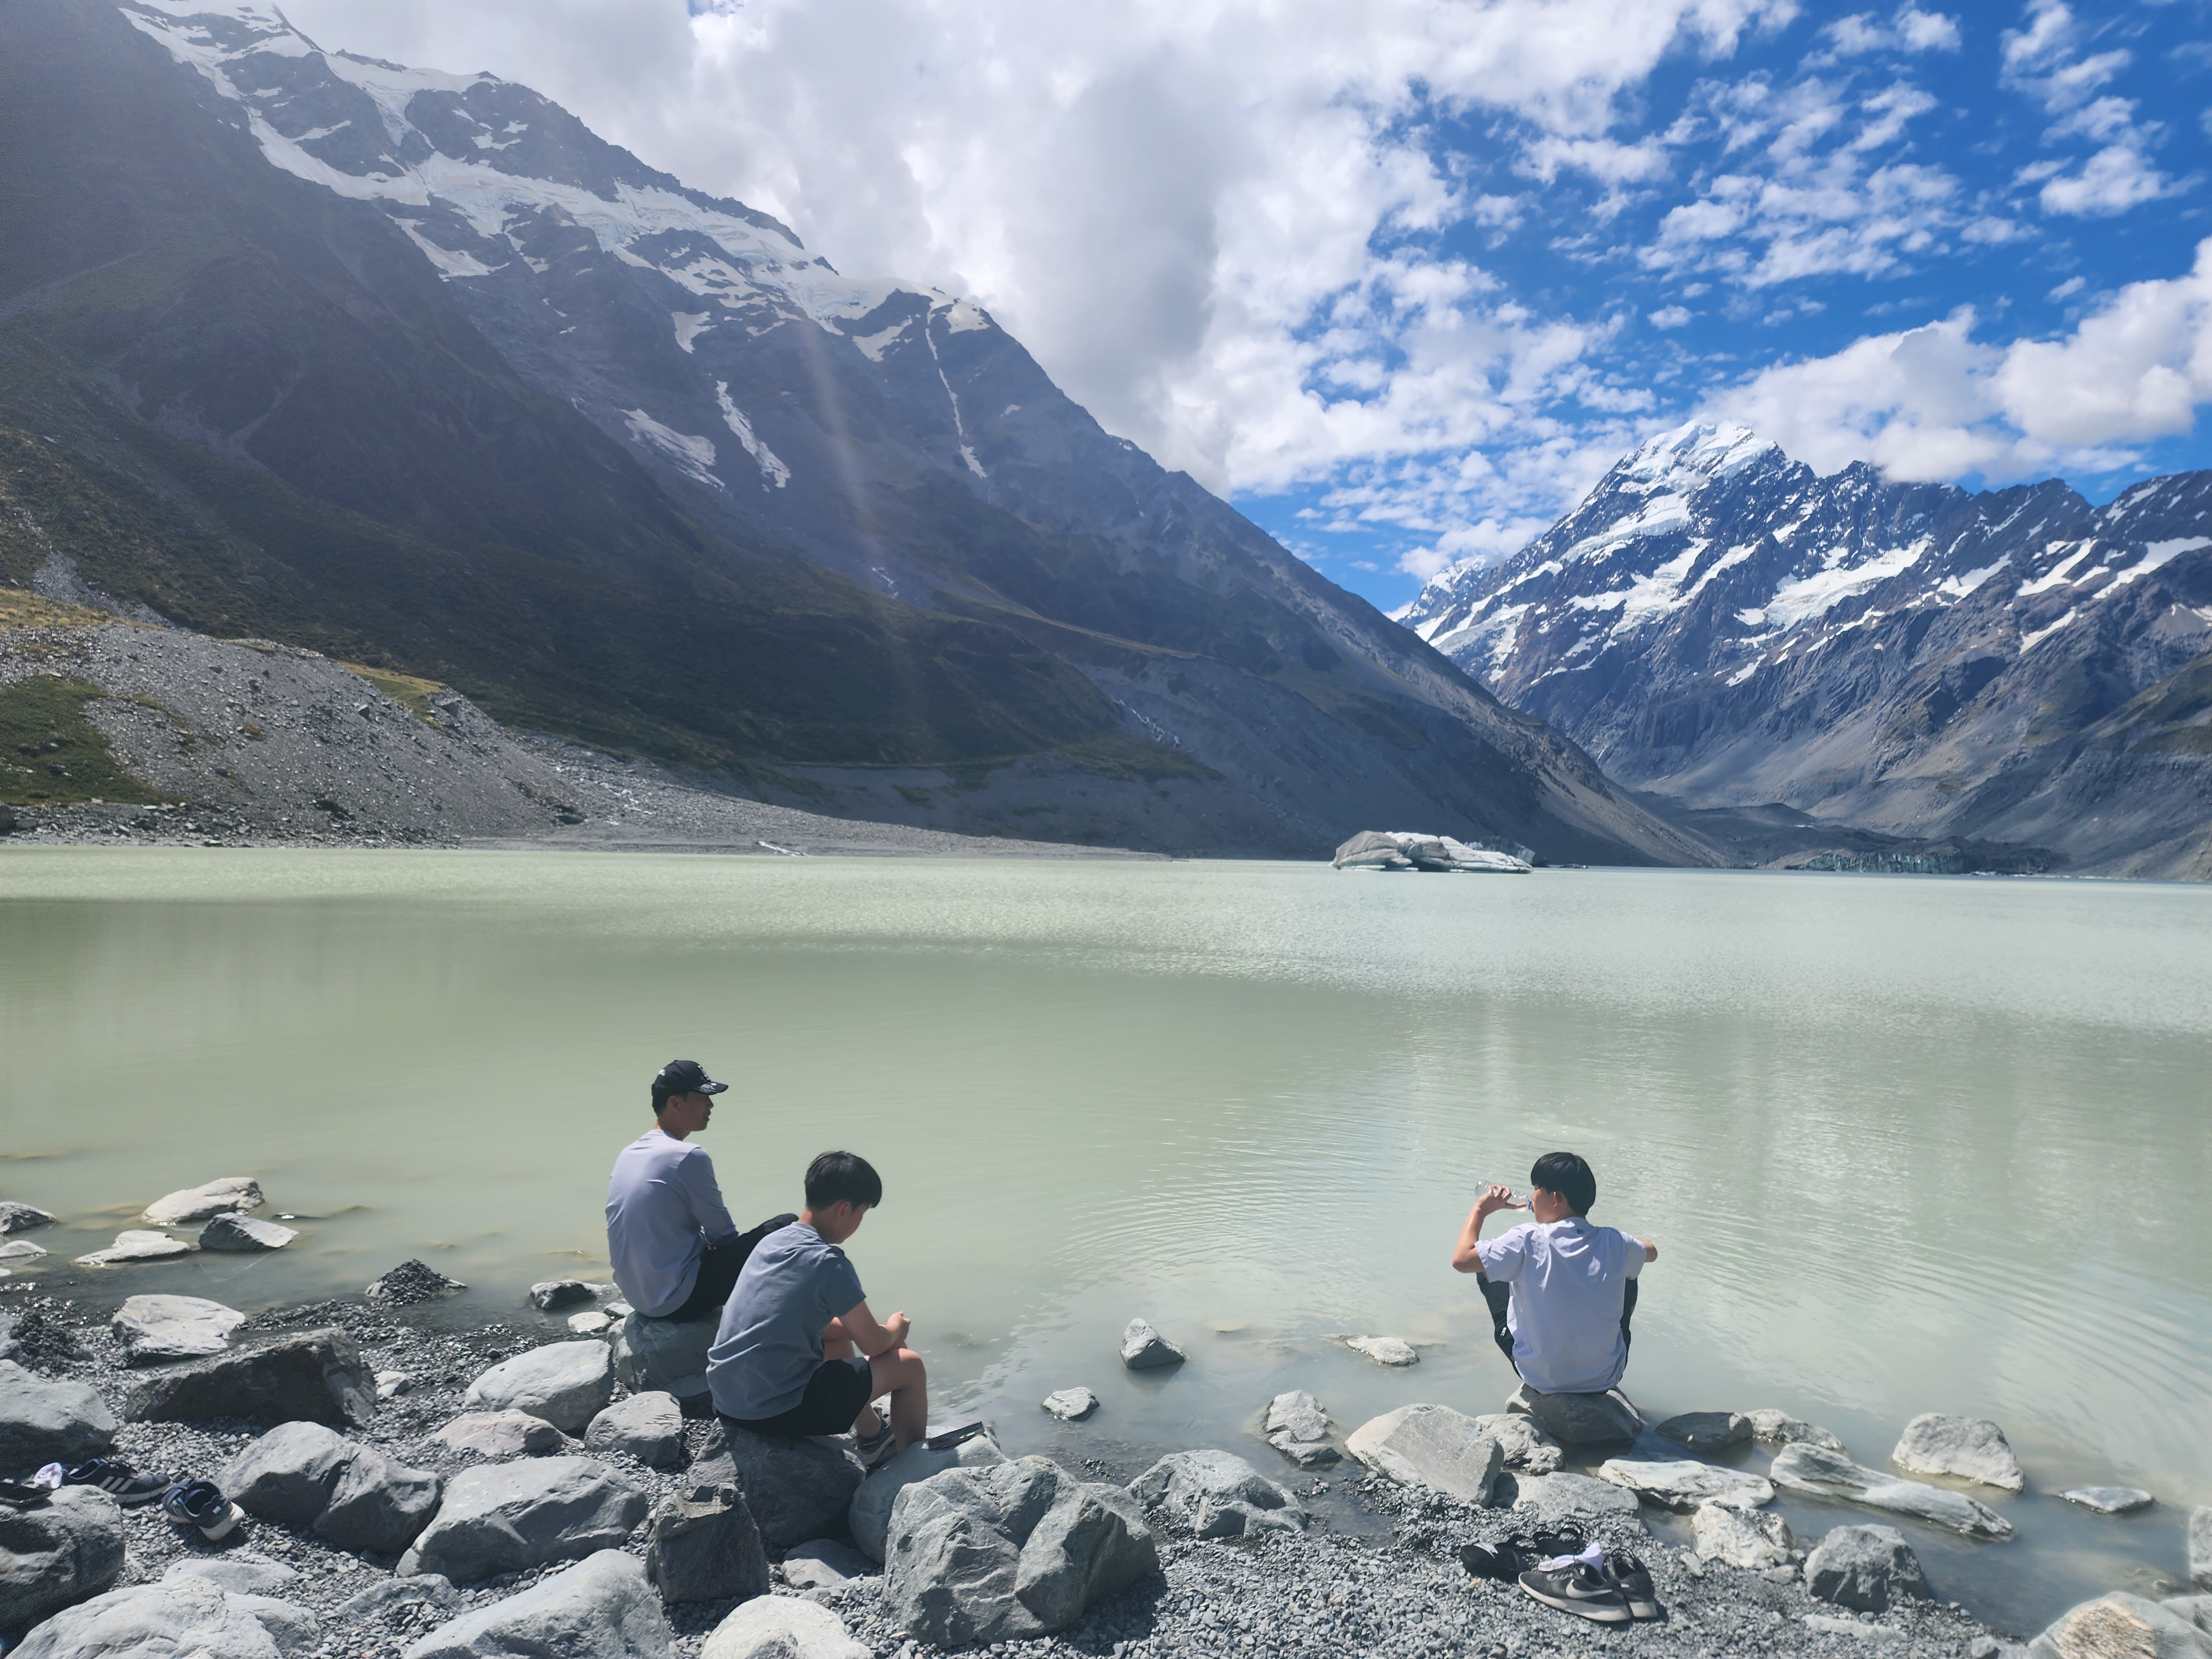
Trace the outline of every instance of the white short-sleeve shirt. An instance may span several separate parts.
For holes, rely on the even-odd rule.
[[[1522,1222],[1496,1239],[1476,1245],[1481,1269],[1489,1279],[1510,1286],[1507,1326],[1514,1339],[1514,1363],[1528,1383],[1543,1393],[1596,1393],[1617,1385],[1626,1368],[1628,1347],[1620,1327],[1626,1281],[1638,1275],[1644,1261],[1644,1248],[1620,1231],[1596,1225],[1579,1216],[1553,1223]]]

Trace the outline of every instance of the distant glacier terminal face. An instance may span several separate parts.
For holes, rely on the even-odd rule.
[[[2212,710],[2212,472],[2140,483],[2100,509],[2059,482],[1974,494],[1945,484],[1893,483],[1863,464],[1821,477],[1746,428],[1691,422],[1626,455],[1577,507],[1519,554],[1493,567],[1468,562],[1440,574],[1397,618],[1489,684],[1506,702],[1559,726],[1626,782],[1705,810],[1779,801],[1831,820],[1906,836],[1961,836],[2054,849],[2063,866],[2109,873],[2207,876],[2206,796]]]

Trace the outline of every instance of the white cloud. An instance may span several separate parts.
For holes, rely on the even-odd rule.
[[[1654,326],[1662,330],[1670,330],[1682,327],[1692,319],[1692,313],[1685,306],[1673,305],[1653,311],[1649,315],[1649,320]]]
[[[1978,472],[1996,480],[2035,476],[2058,464],[2106,469],[2128,459],[2117,447],[2188,432],[2197,405],[2212,400],[2212,239],[2206,239],[2189,274],[2124,287],[2062,339],[1992,345],[1975,340],[1976,314],[1968,307],[1923,328],[1864,338],[1829,356],[1767,369],[1710,400],[1710,413],[1742,421],[1824,472],[1863,458],[1901,478],[1940,480]]]
[[[1956,20],[1944,14],[1923,11],[1909,3],[1900,7],[1888,23],[1879,21],[1869,13],[1852,14],[1831,23],[1822,32],[1832,53],[1841,58],[1887,52],[1911,53],[1933,50],[1958,51],[1962,40]]]
[[[2045,212],[2076,216],[2111,216],[2171,192],[2171,185],[2132,145],[2112,145],[2092,155],[2078,173],[2051,178],[2043,186],[2039,198]]]

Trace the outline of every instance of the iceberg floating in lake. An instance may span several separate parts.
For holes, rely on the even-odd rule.
[[[1352,836],[1336,849],[1333,862],[1335,868],[1457,872],[1480,873],[1528,873],[1532,868],[1530,861],[1504,852],[1474,847],[1454,838],[1413,832],[1364,831]]]

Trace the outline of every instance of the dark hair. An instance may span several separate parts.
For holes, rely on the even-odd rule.
[[[1595,1201],[1597,1189],[1595,1175],[1585,1160],[1575,1153],[1554,1151],[1538,1158],[1531,1170],[1530,1184],[1560,1194],[1576,1215],[1586,1215]]]
[[[842,1150],[821,1153],[807,1168],[804,1185],[806,1205],[810,1210],[823,1211],[842,1200],[872,1208],[881,1204],[883,1190],[879,1176],[864,1158]]]

